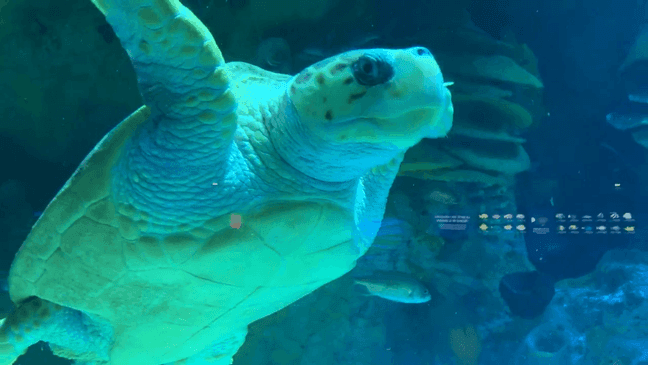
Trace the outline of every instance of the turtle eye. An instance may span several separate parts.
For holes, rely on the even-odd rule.
[[[365,86],[373,86],[387,82],[392,77],[394,72],[391,65],[383,60],[368,55],[364,55],[354,62],[352,66],[353,75],[358,84]]]

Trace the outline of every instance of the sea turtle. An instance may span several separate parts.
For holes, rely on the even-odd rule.
[[[453,110],[450,95],[436,61],[426,48],[354,50],[319,62],[294,77],[272,73],[244,63],[225,63],[208,29],[178,0],[93,0],[116,32],[133,63],[145,104],[108,133],[85,159],[43,213],[16,256],[9,275],[9,291],[17,308],[0,326],[0,364],[10,364],[32,344],[40,340],[48,342],[56,355],[76,360],[77,364],[151,365],[168,364],[229,364],[244,340],[248,324],[282,308],[351,270],[373,241],[383,216],[387,196],[406,149],[423,139],[445,136],[451,127]]]

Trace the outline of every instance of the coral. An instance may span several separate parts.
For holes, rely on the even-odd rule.
[[[646,25],[640,32],[628,55],[619,69],[620,73],[624,71],[632,65],[640,61],[648,61],[648,25]]]
[[[520,105],[506,100],[489,97],[482,97],[474,95],[457,94],[453,94],[453,104],[455,107],[455,121],[461,126],[476,128],[481,130],[506,131],[517,128],[527,128],[533,123],[533,119],[530,113]]]
[[[473,57],[450,55],[439,55],[437,58],[442,69],[449,75],[466,78],[511,84],[517,84],[535,88],[543,88],[543,84],[537,77],[533,75],[510,58],[502,55],[484,56],[479,55]]]
[[[481,139],[471,139],[464,137],[458,137],[444,142],[444,148],[453,156],[465,161],[467,165],[484,170],[488,170],[510,175],[517,174],[530,168],[530,158],[520,144],[502,141]]]
[[[478,359],[481,352],[481,340],[474,327],[470,325],[468,327],[451,329],[449,333],[451,349],[459,360],[459,364],[468,365],[477,364]]]
[[[428,139],[423,139],[420,143],[409,149],[406,154],[403,162],[400,167],[400,172],[417,171],[425,171],[449,168],[455,168],[463,164],[463,162],[450,156],[445,152],[438,148],[437,144],[432,140]]]
[[[464,24],[454,28],[437,30],[425,35],[431,38],[428,42],[439,53],[435,54],[446,78],[454,82],[452,89],[455,113],[452,128],[447,139],[424,140],[407,153],[398,175],[427,180],[505,186],[513,184],[511,176],[531,168],[530,159],[522,145],[526,141],[518,135],[541,117],[541,109],[535,105],[543,87],[538,74],[536,58],[526,45],[517,43],[511,34],[505,42],[496,40],[478,29],[466,19]],[[471,44],[470,50],[461,50]],[[533,115],[527,108],[533,109]]]
[[[499,185],[510,185],[513,180],[505,176],[498,176],[476,170],[464,169],[437,169],[435,170],[429,170],[407,171],[399,172],[399,176],[407,176],[425,180],[429,180],[450,182],[477,183],[488,186]]]
[[[544,321],[530,331],[521,345],[513,359],[514,364],[536,365],[545,364],[579,364],[585,355],[587,347],[587,343],[585,335],[581,334],[567,319],[562,311],[559,309],[544,315]]]
[[[504,132],[495,132],[476,129],[469,128],[459,125],[457,125],[452,128],[450,135],[453,136],[462,136],[477,139],[490,140],[508,142],[512,142],[517,144],[521,144],[527,141],[522,138],[512,136]]]
[[[504,55],[510,57],[515,57],[517,53],[514,45],[501,41],[497,40],[486,33],[481,31],[474,26],[466,24],[465,26],[456,27],[444,29],[439,29],[429,34],[422,34],[418,36],[429,39],[428,43],[431,48],[445,53],[462,54],[493,54]]]
[[[452,86],[454,98],[452,99],[456,99],[456,95],[468,95],[479,98],[500,99],[510,98],[514,95],[513,91],[509,90],[493,85],[480,83],[468,80],[462,80],[461,82],[457,83]]]

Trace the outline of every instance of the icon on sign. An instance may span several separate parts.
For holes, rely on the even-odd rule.
[[[486,224],[482,223],[479,227],[482,231],[484,231],[488,229],[488,226]]]
[[[525,219],[525,215],[523,214],[517,214],[516,217],[517,219],[521,220]]]
[[[523,231],[527,228],[523,225],[517,225],[517,230],[522,231]]]
[[[538,222],[542,225],[546,224],[548,222],[548,218],[546,217],[539,217],[538,220]]]
[[[577,218],[577,216],[573,214],[569,214],[568,217],[568,219],[572,220],[576,220]]]
[[[591,220],[592,218],[593,217],[589,215],[585,215],[581,218],[584,220]]]
[[[630,213],[624,213],[623,216],[624,219],[628,220],[632,219],[632,214]]]
[[[597,216],[598,219],[604,219],[604,215],[603,213],[599,213]]]
[[[604,226],[597,226],[596,229],[600,231],[605,231],[606,229],[606,227]]]
[[[571,230],[577,230],[577,226],[575,225],[570,225],[569,228]]]
[[[619,231],[621,230],[620,226],[614,226],[610,228],[615,231]]]
[[[610,214],[610,218],[613,219],[617,219],[619,218],[619,214],[615,212],[613,212]]]
[[[513,219],[513,215],[511,214],[508,214],[504,215],[504,218],[508,220],[509,220]]]
[[[506,230],[510,230],[514,227],[512,225],[508,224],[509,225],[505,225],[504,228]]]
[[[565,215],[561,213],[556,214],[556,219],[561,219],[559,220],[565,219]]]
[[[629,232],[633,232],[635,231],[635,227],[633,226],[628,226],[624,228],[625,230]]]
[[[488,218],[488,214],[483,213],[479,215],[479,218],[482,219],[486,219]]]
[[[531,217],[531,221],[533,224],[536,220],[536,218],[535,217]]]
[[[493,219],[498,220],[502,217],[498,214],[496,214],[492,216]]]
[[[559,231],[565,231],[566,227],[562,225],[559,225],[558,228]]]

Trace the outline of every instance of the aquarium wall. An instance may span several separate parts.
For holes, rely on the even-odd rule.
[[[225,62],[243,62],[270,72],[282,94],[292,95],[289,86],[305,68],[351,50],[428,48],[440,71],[444,86],[450,91],[453,111],[452,128],[440,138],[423,138],[397,159],[393,182],[385,186],[385,213],[373,221],[377,231],[350,271],[289,305],[250,324],[246,339],[232,360],[234,365],[253,365],[612,364],[636,365],[648,363],[648,211],[648,161],[648,5],[645,1],[435,0],[356,0],[182,0],[213,37]],[[0,318],[15,313],[8,272],[26,237],[42,215],[51,220],[46,207],[101,139],[146,102],[146,92],[120,39],[99,9],[89,0],[0,0],[0,270]],[[38,342],[16,364],[69,364],[73,361],[55,356],[46,342]],[[223,227],[239,230],[247,224],[245,212],[231,211],[239,220]],[[357,182],[358,192],[372,194],[372,180]],[[322,229],[315,241],[338,231]],[[295,192],[285,200],[308,200]],[[272,115],[272,107],[259,110],[259,115]],[[239,99],[239,110],[249,106]]]

